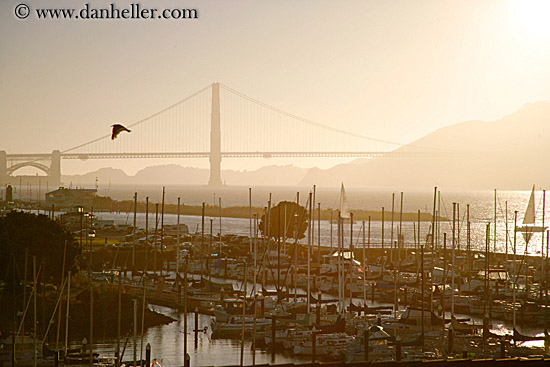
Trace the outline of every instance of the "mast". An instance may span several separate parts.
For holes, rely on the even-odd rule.
[[[394,247],[393,248],[392,257],[392,262],[394,262],[394,270],[395,268],[395,262],[396,260],[395,255],[395,251],[393,235],[394,227],[394,205],[395,193],[392,193],[392,203],[391,220],[390,239],[390,246]]]
[[[317,225],[318,235],[318,264],[320,270],[321,264],[321,204],[319,201],[318,206],[318,221]]]
[[[218,198],[219,204],[219,240],[221,243],[222,239],[222,201],[221,197]]]
[[[330,246],[332,250],[333,244],[333,212],[331,209],[330,214]]]
[[[456,213],[456,209],[457,203],[453,203],[453,215],[452,238],[452,253],[451,257],[452,257],[451,261],[452,265],[451,284],[451,319],[454,318],[454,300],[455,278],[455,266],[454,262],[455,258],[455,231]]]
[[[38,351],[37,340],[38,336],[37,329],[37,285],[36,262],[36,256],[33,256],[33,290],[34,288],[33,297],[33,326],[34,348],[34,367],[38,366],[37,365],[37,355]],[[64,291],[61,289],[61,293]]]
[[[68,326],[69,318],[70,298],[70,287],[71,271],[68,272],[67,287],[68,285],[67,294],[67,307],[66,311],[65,332],[65,357],[67,354],[68,349],[69,331]]]
[[[134,277],[135,267],[135,257],[136,237],[136,232],[137,202],[137,192],[135,192],[134,195],[134,207],[133,224],[132,239],[133,243],[132,250],[132,278]]]
[[[252,336],[252,365],[255,366],[255,357],[256,339],[257,305],[257,293],[256,289],[257,285],[257,233],[258,227],[257,218],[257,214],[254,214],[254,240],[253,244],[254,270],[253,294],[254,314]],[[272,341],[275,343],[275,340]]]
[[[382,207],[382,215],[381,232],[381,248],[384,249],[384,226],[385,228],[384,221],[385,214],[384,211],[384,207]]]
[[[338,299],[339,311],[341,314],[342,310],[342,306],[343,304],[342,297],[341,272],[341,231],[341,213],[339,210],[338,214],[337,223],[337,255],[338,253],[337,262],[338,284]]]
[[[154,273],[156,277],[157,273],[157,247],[158,241],[157,243],[158,225],[158,212],[159,204],[155,202],[155,222],[154,241],[154,249],[153,247],[154,255]]]
[[[470,229],[471,229],[470,216],[470,204],[467,204],[467,276],[468,282],[470,281],[471,267],[471,241],[470,243],[471,238],[471,234]]]
[[[365,238],[365,221],[362,221],[362,229],[363,249],[363,306],[367,305],[366,304],[366,279],[367,273],[366,256],[365,245],[366,247]]]
[[[121,364],[120,348],[121,326],[121,277],[121,273],[119,270],[118,279],[118,303],[117,312],[118,310],[117,317],[117,333],[116,354],[116,366],[119,367]]]
[[[308,240],[307,263],[307,309],[308,315],[310,312],[310,307],[311,287],[311,263],[310,265],[311,259],[311,243],[312,237],[311,239],[312,232],[311,234],[312,203],[312,194],[310,191],[308,201],[309,205],[309,209],[308,232]]]
[[[437,191],[437,187],[434,187],[434,200],[433,205],[432,224],[432,228],[431,245],[432,255],[434,251],[434,244],[435,224],[435,217],[436,205]]]
[[[313,248],[315,245],[315,220],[316,212],[315,214],[316,204],[316,186],[314,183],[313,188],[313,193],[311,219],[311,225],[312,237],[311,244]],[[285,222],[285,229],[286,227],[286,220]],[[319,251],[320,253],[320,249],[319,247]]]
[[[296,278],[297,274],[298,260],[297,262],[298,254],[298,239],[299,233],[301,229],[301,224],[302,222],[300,220],[300,229],[298,229],[298,213],[295,213],[295,227],[294,225],[295,231],[295,235],[293,257],[294,257],[293,278],[294,298],[294,302],[296,302],[297,298],[297,280]],[[296,208],[299,208],[299,192],[297,192],[296,199]]]
[[[165,197],[165,188],[163,185],[162,194],[161,217],[161,231],[160,254],[161,261],[160,273],[162,277],[163,271],[164,260],[163,256],[164,230],[164,217]]]
[[[507,263],[508,259],[508,242],[509,238],[508,219],[508,208],[507,201],[505,201],[505,233],[506,231],[505,238],[505,260]]]
[[[252,251],[252,203],[252,189],[253,188],[249,187],[249,235],[249,253],[253,252]],[[278,212],[280,218],[280,206]],[[280,233],[279,232],[278,237],[280,237]],[[277,288],[277,290],[279,286],[278,284]]]
[[[497,189],[494,189],[494,220],[493,239],[493,255],[496,256],[496,252],[497,234]]]
[[[91,367],[93,364],[93,288],[92,265],[92,245],[89,241],[89,271],[90,293],[90,309],[89,332],[90,336],[89,343],[89,352],[90,356],[89,361],[89,366]],[[87,240],[89,239],[89,235],[87,235]],[[89,233],[89,230],[86,232]]]
[[[180,252],[180,205],[181,199],[182,198],[178,197],[177,202],[177,245],[176,252],[177,250],[176,270],[176,274],[177,272],[179,276],[180,266],[180,259],[181,261]]]
[[[516,255],[517,221],[517,209],[514,213],[514,230],[513,253],[513,271],[514,279],[512,292],[513,294],[513,329],[515,332],[516,328],[516,287],[517,283],[516,266]],[[515,345],[515,340],[514,343]]]
[[[442,312],[442,341],[444,344],[445,332],[445,314],[446,310],[445,299],[445,294],[447,279],[447,260],[446,256],[447,252],[446,253],[447,245],[446,247],[447,234],[445,231],[443,234],[443,255],[444,261],[443,261],[442,294],[441,298]]]
[[[425,290],[424,281],[424,246],[419,242],[421,254],[421,319],[422,317],[421,324],[422,346],[424,346],[424,307],[425,309],[424,300],[424,288]]]

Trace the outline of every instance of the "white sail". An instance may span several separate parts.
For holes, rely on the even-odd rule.
[[[343,183],[341,185],[340,202],[339,211],[340,209],[340,214],[341,218],[346,218],[346,219],[350,218],[350,214],[348,206],[346,194],[345,189]]]
[[[535,222],[535,199],[534,197],[535,187],[534,184],[532,190],[528,204],[523,221],[523,224],[534,224]]]
[[[526,211],[523,221],[523,225],[516,228],[517,231],[522,233],[522,234],[527,245],[528,244],[533,234],[543,232],[545,231],[546,227],[540,226],[535,225],[535,198],[534,196],[535,188],[534,184],[532,190]]]

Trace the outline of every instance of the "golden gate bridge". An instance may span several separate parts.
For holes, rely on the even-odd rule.
[[[45,172],[53,186],[61,182],[61,159],[169,158],[210,158],[210,173],[209,186],[221,186],[221,158],[265,157],[350,157],[419,156],[434,155],[433,151],[429,152],[406,150],[395,150],[404,144],[361,135],[318,123],[287,112],[248,96],[220,83],[213,83],[172,105],[140,120],[126,126],[132,130],[132,134],[122,134],[113,142],[108,134],[64,150],[55,150],[51,153],[21,154],[10,154],[0,150],[0,182],[8,182],[19,168],[31,166]]]

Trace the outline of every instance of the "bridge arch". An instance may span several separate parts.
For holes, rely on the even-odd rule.
[[[48,175],[49,175],[50,171],[49,167],[43,164],[35,162],[23,162],[14,165],[8,168],[7,169],[7,175],[11,175],[16,171],[21,168],[25,167],[30,166],[37,168],[42,171]]]

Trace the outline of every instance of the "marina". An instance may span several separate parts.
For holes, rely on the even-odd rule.
[[[525,242],[524,227],[504,222],[512,230],[503,234],[491,231],[491,222],[480,221],[457,224],[457,204],[453,204],[454,220],[436,215],[425,221],[398,221],[403,212],[396,212],[397,202],[393,193],[394,212],[384,213],[384,220],[351,222],[336,215],[337,220],[303,220],[304,230],[296,226],[299,220],[292,210],[314,219],[306,201],[302,210],[295,202],[287,214],[296,223],[281,218],[288,230],[271,226],[281,237],[269,235],[261,229],[258,215],[248,218],[207,217],[158,213],[144,213],[80,212],[88,220],[79,231],[79,219],[72,223],[78,241],[83,241],[80,280],[93,279],[94,291],[133,299],[137,311],[143,308],[171,319],[166,323],[145,328],[136,327],[136,337],[101,337],[108,325],[95,325],[93,351],[117,364],[117,348],[124,344],[123,362],[131,366],[134,347],[137,364],[145,358],[145,346],[149,345],[152,357],[162,365],[177,366],[283,364],[287,363],[427,360],[431,359],[523,357],[546,354],[544,337],[548,318],[546,307],[547,254],[539,231]],[[508,249],[516,248],[516,253],[492,252],[506,246],[493,240],[492,233],[508,239]],[[67,349],[82,349],[82,340],[69,340]],[[276,205],[268,202],[264,214],[277,215]],[[63,221],[62,213],[45,210],[41,212]],[[60,297],[60,311],[67,312],[65,295]],[[480,238],[485,226],[485,243],[474,242],[472,238]],[[341,214],[348,204],[342,204],[333,212]],[[293,238],[300,230],[305,235],[298,242]],[[529,206],[534,205],[535,198],[527,193]],[[526,247],[538,235],[539,243]],[[432,242],[432,222],[436,229]],[[544,219],[544,210],[537,218]],[[522,250],[517,252],[519,239]]]

